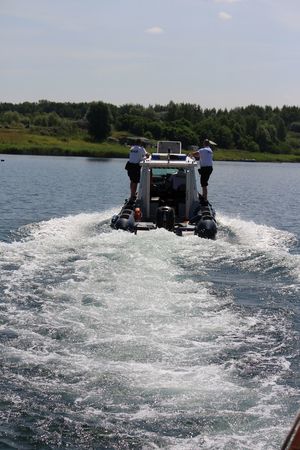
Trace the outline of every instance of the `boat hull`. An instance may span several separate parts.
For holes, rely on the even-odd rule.
[[[202,238],[209,239],[215,239],[217,232],[217,223],[215,217],[215,213],[211,205],[209,204],[202,205],[200,201],[195,211],[195,215],[190,221],[180,222],[176,221],[175,211],[173,207],[169,206],[161,206],[157,208],[156,217],[154,220],[148,221],[144,221],[140,219],[136,220],[136,209],[140,210],[138,202],[134,201],[134,202],[125,200],[125,203],[120,212],[112,217],[110,225],[113,229],[127,231],[135,233],[139,231],[149,231],[158,228],[162,228],[175,233],[180,236],[186,233],[192,233]]]

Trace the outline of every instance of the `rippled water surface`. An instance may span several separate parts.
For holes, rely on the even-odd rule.
[[[0,344],[1,350],[0,449],[189,449],[264,450],[279,449],[299,408],[300,366],[299,282],[300,278],[299,226],[300,212],[300,164],[216,163],[209,187],[210,199],[217,211],[219,230],[216,241],[203,240],[195,236],[179,237],[162,229],[135,235],[109,229],[109,218],[117,211],[129,192],[123,160],[94,160],[83,158],[6,156],[0,164]]]

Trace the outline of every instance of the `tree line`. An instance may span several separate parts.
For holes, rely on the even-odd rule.
[[[296,106],[289,106],[277,107],[252,105],[230,109],[203,108],[199,105],[188,103],[175,103],[171,101],[166,105],[153,105],[145,106],[137,104],[126,104],[119,106],[102,102],[79,103],[55,102],[44,100],[37,102],[25,102],[17,104],[9,103],[0,103],[0,126],[20,126],[30,128],[47,129],[51,132],[64,133],[69,135],[86,130],[92,140],[101,141],[112,135],[126,134],[145,137],[150,140],[180,140],[185,148],[194,145],[200,145],[203,139],[207,137],[216,142],[220,148],[228,149],[233,148],[251,151],[282,153],[292,152],[295,145],[299,148],[300,119],[300,108]]]

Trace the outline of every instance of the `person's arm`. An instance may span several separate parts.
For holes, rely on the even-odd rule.
[[[188,155],[197,159],[199,159],[199,152],[197,151],[193,152],[188,154]]]

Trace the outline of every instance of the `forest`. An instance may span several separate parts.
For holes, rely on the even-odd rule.
[[[119,142],[131,136],[143,137],[153,143],[158,140],[181,140],[184,149],[201,144],[202,140],[207,137],[217,143],[219,148],[247,150],[251,152],[288,153],[300,154],[300,108],[296,106],[289,106],[277,107],[252,105],[230,109],[203,108],[199,105],[188,103],[175,103],[171,101],[166,105],[153,105],[145,106],[137,104],[126,104],[119,106],[102,102],[84,102],[80,103],[54,102],[46,100],[41,100],[37,102],[9,103],[0,103],[0,128],[24,129],[44,135],[63,137],[74,137],[79,136],[94,142],[102,142],[108,139],[112,142]]]

